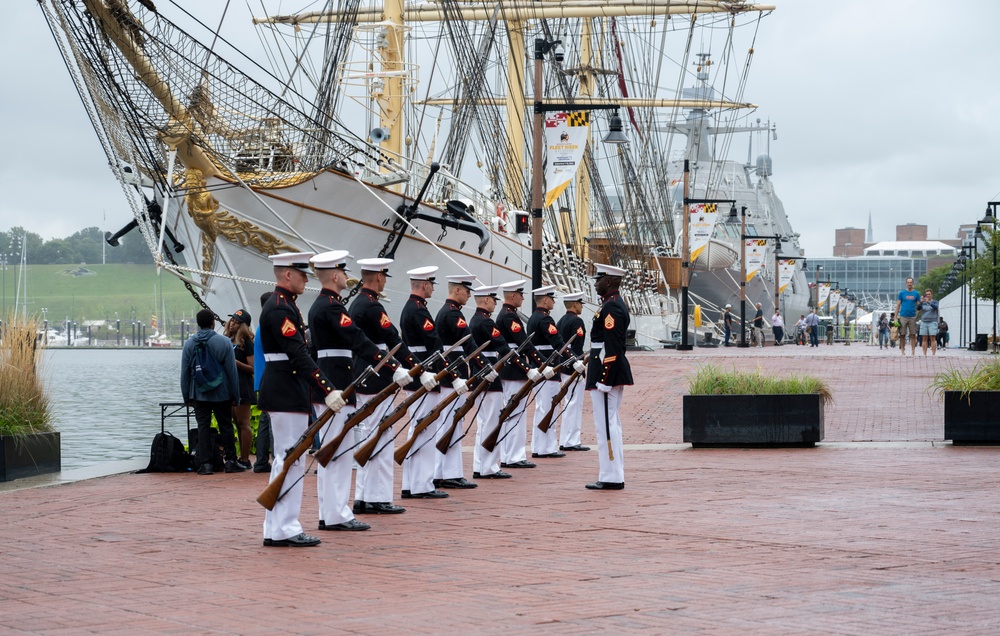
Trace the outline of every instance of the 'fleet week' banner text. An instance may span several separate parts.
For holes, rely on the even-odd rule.
[[[588,136],[589,115],[585,112],[576,111],[574,112],[555,112],[547,114],[544,127],[547,158],[545,173],[546,192],[544,206],[548,207],[563,193],[575,176],[583,156]]]
[[[791,281],[795,271],[796,259],[783,259],[778,261],[778,269],[779,293],[784,293]]]
[[[768,241],[765,239],[745,239],[746,270],[746,282],[750,281],[762,267],[767,254],[767,245]]]

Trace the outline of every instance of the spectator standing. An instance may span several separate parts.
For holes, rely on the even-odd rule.
[[[898,340],[899,332],[899,322],[894,311],[889,316],[889,336],[890,348],[895,348]]]
[[[884,311],[880,316],[877,325],[877,333],[880,350],[889,347],[889,321]]]
[[[182,350],[180,384],[185,403],[193,405],[198,429],[198,438],[195,456],[199,475],[213,475],[213,455],[211,427],[213,413],[218,425],[225,456],[225,472],[241,472],[245,469],[237,463],[232,417],[232,405],[239,402],[239,388],[236,361],[230,341],[214,331],[215,315],[211,310],[203,309],[197,313],[196,320],[200,330],[188,338]],[[223,381],[212,389],[202,390],[197,386],[194,378],[196,355],[196,348],[200,345],[206,347],[208,355],[216,361],[222,369]]]
[[[784,335],[784,329],[783,318],[780,313],[780,309],[775,309],[775,313],[771,318],[772,326],[772,330],[775,340],[775,346],[781,346]]]
[[[818,347],[819,339],[819,318],[814,307],[812,308],[809,315],[805,317],[806,329],[809,335],[810,343],[810,347]]]
[[[806,341],[807,327],[805,319],[805,315],[801,315],[795,326],[795,341],[796,345],[804,345]]]
[[[915,355],[915,351],[918,337],[916,321],[917,304],[921,299],[919,292],[913,289],[913,278],[906,278],[906,288],[898,293],[895,313],[898,317],[900,324],[899,334],[900,340],[901,355],[905,356],[905,348],[908,333],[911,338],[911,355]]]
[[[253,468],[253,473],[270,473],[272,468],[270,458],[273,454],[270,415],[262,411],[259,416],[256,443],[256,458]],[[253,387],[255,394],[259,393],[261,380],[266,362],[260,338],[260,328],[258,324],[254,338],[254,353],[253,362],[254,370]],[[261,295],[260,302],[262,308],[274,292],[269,290]]]
[[[918,333],[922,341],[922,351],[924,356],[926,356],[929,343],[931,347],[932,355],[936,355],[937,345],[937,337],[939,317],[938,308],[938,301],[934,300],[931,289],[926,289],[923,297],[917,302],[917,308],[921,312]]]
[[[949,342],[948,326],[946,322],[943,318],[939,318],[938,324],[937,341],[938,347],[943,349],[947,348],[948,340]]]
[[[246,471],[253,467],[248,460],[253,437],[251,426],[251,405],[256,403],[254,388],[254,337],[250,330],[251,316],[246,310],[240,309],[231,315],[225,326],[225,335],[229,337],[233,347],[239,380],[239,404],[233,405],[233,415],[239,441],[239,457],[236,461]]]
[[[764,327],[762,305],[759,301],[756,305],[756,313],[753,322],[753,326],[757,339],[757,347],[763,347],[764,338],[763,325]]]
[[[723,320],[725,336],[724,346],[729,347],[730,345],[730,340],[732,333],[732,324],[733,318],[731,310],[733,305],[729,304],[726,304],[723,316]]]

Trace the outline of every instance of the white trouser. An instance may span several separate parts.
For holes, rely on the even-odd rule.
[[[507,420],[503,424],[500,434],[502,440],[501,461],[508,464],[516,463],[526,459],[526,401],[530,398],[526,396]],[[504,406],[509,401],[510,397],[518,391],[527,380],[502,380]]]
[[[263,535],[264,539],[281,540],[290,538],[302,533],[303,529],[298,519],[301,507],[306,455],[302,454],[290,467],[286,474],[281,495],[272,510],[266,511],[263,527]],[[287,450],[297,442],[308,427],[310,416],[306,413],[278,412],[269,412],[275,454],[270,479],[274,481],[282,471]]]
[[[450,439],[451,446],[446,454],[442,454],[435,449],[435,479],[458,479],[464,477],[462,458],[462,444],[454,442],[460,438],[464,431],[464,420],[455,429]],[[454,417],[455,411],[466,401],[464,395],[454,400],[442,414],[438,422],[436,422],[435,443],[448,432]],[[442,387],[442,397],[452,394],[455,390]]]
[[[391,428],[380,437],[376,450],[383,449],[378,454],[373,454],[364,466],[359,466],[355,476],[355,501],[378,503],[391,503],[393,499],[393,450],[391,441],[393,433]],[[359,425],[365,443],[377,430],[378,424],[392,407],[392,400],[386,399],[375,408],[374,412]],[[358,403],[362,404],[374,396],[358,394]]]
[[[559,376],[557,375],[553,380],[543,380],[535,396],[535,402],[531,446],[533,454],[550,454],[558,451],[558,434],[555,420],[550,420],[550,426],[547,432],[542,432],[538,427],[541,421],[553,407],[552,402],[554,397],[558,392],[560,388]]]
[[[568,392],[567,398],[561,418],[560,427],[560,445],[564,447],[575,446],[581,444],[581,431],[583,402],[585,390],[585,383],[582,377],[578,377]]]
[[[622,426],[619,417],[619,410],[624,386],[616,386],[607,393],[603,393],[595,389],[590,391],[594,416],[600,468],[599,481],[609,483],[624,483],[624,466],[622,446]],[[609,456],[609,443],[605,421],[605,400],[607,400],[607,411],[610,424],[610,442],[613,453],[613,460]]]
[[[355,518],[349,503],[353,463],[353,453],[348,451],[353,440],[351,435],[347,435],[327,467],[317,464],[317,492],[319,519],[327,525],[342,524]],[[348,418],[354,413],[356,407],[348,405],[332,417],[328,423],[320,431],[321,446],[340,434]],[[314,403],[313,408],[317,417],[325,411],[325,404]]]
[[[476,417],[476,433],[473,457],[473,471],[483,475],[496,474],[500,469],[501,444],[497,444],[491,453],[481,446],[483,438],[491,432],[495,427],[500,410],[504,404],[503,393],[499,391],[487,391],[482,394]]]
[[[414,493],[422,493],[434,491],[433,483],[435,463],[435,454],[439,454],[434,445],[435,432],[438,422],[434,422],[421,432],[411,448],[409,457],[404,460],[402,471],[402,489]],[[440,402],[441,393],[428,392],[409,409],[410,422],[409,435],[412,437],[414,426]],[[407,392],[410,396],[413,392]]]

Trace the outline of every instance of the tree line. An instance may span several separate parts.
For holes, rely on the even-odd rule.
[[[12,264],[21,263],[22,250],[26,246],[26,260],[29,265],[34,264],[152,264],[153,260],[140,233],[136,230],[120,239],[120,245],[113,247],[104,243],[104,232],[97,227],[88,227],[64,238],[54,238],[46,241],[38,234],[27,231],[22,227],[17,226],[5,231],[0,230],[0,259]]]

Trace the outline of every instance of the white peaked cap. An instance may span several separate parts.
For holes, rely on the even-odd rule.
[[[579,302],[583,300],[585,296],[585,292],[575,292],[573,293],[565,294],[562,300],[567,303],[572,302]]]
[[[476,276],[472,274],[461,274],[459,275],[448,275],[447,278],[449,284],[455,284],[462,285],[470,289],[471,289],[476,278]]]
[[[434,282],[435,278],[434,274],[440,269],[436,266],[426,266],[412,269],[406,272],[410,279],[416,281],[427,281]]]
[[[486,285],[475,288],[473,291],[474,296],[479,297],[492,297],[496,300],[499,286],[484,286]]]
[[[310,259],[310,261],[316,269],[343,269],[345,272],[350,271],[347,266],[347,258],[350,256],[348,250],[334,250],[318,254]]]
[[[549,285],[547,286],[543,286],[532,290],[532,296],[555,296],[555,285]]]
[[[274,266],[289,267],[305,270],[309,270],[309,261],[316,254],[313,252],[293,252],[289,253],[284,253],[268,256]]]
[[[596,272],[594,278],[598,279],[606,275],[621,277],[626,274],[626,270],[622,268],[606,264],[599,263],[595,263]]]
[[[393,263],[393,259],[383,258],[369,258],[365,259],[360,259],[355,262],[359,265],[362,271],[382,273],[388,275],[388,267]]]
[[[505,293],[518,291],[523,292],[527,281],[522,279],[518,280],[509,282],[499,285],[500,289]]]

